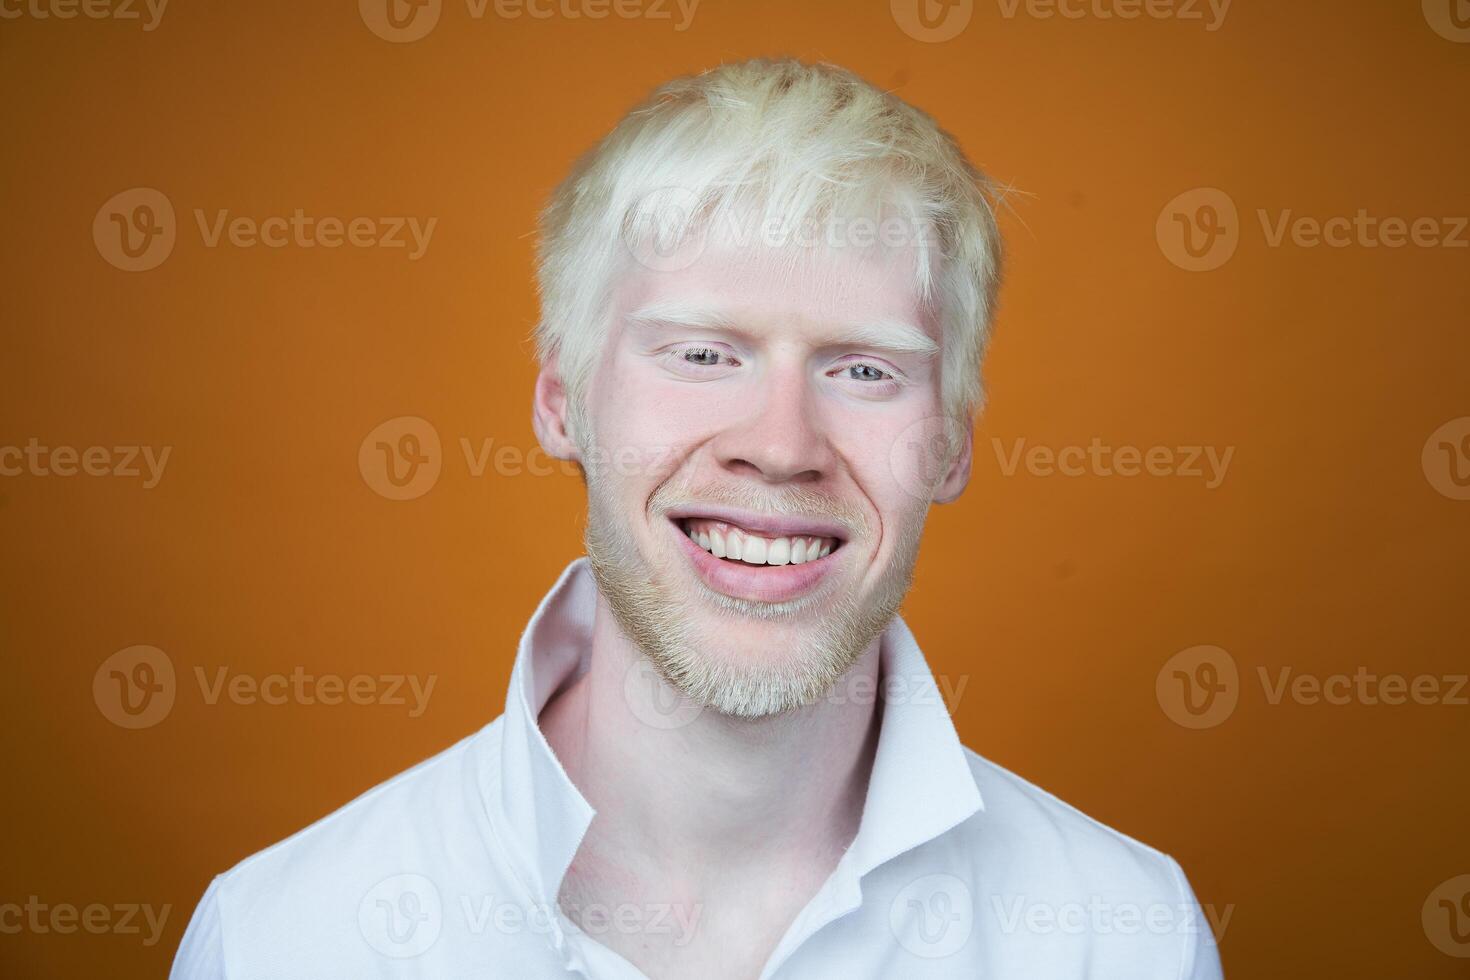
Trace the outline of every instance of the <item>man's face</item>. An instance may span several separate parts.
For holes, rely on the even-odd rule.
[[[582,452],[589,490],[588,553],[601,589],[622,628],[672,684],[693,700],[729,714],[761,717],[812,702],[853,664],[893,616],[910,581],[923,522],[945,472],[935,469],[934,436],[943,429],[938,327],[916,291],[913,247],[737,244],[716,227],[694,260],[650,267],[634,262],[617,284],[606,343],[587,386]]]

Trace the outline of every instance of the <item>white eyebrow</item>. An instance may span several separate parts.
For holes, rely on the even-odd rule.
[[[707,307],[680,301],[663,301],[654,303],[628,314],[626,318],[629,323],[636,326],[655,326],[662,325],[717,329],[733,328],[734,324],[729,318]]]
[[[852,345],[878,349],[894,353],[915,355],[926,359],[939,355],[939,344],[917,327],[903,321],[881,319],[867,322],[834,325],[832,344],[837,345]],[[733,319],[706,306],[680,301],[664,301],[651,304],[627,315],[627,321],[634,326],[678,326],[707,329],[737,329]]]
[[[939,355],[940,349],[939,344],[917,327],[902,321],[882,320],[844,326],[841,333],[842,342],[880,349],[900,354],[913,354],[927,359]]]

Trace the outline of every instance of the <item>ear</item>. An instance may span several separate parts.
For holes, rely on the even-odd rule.
[[[933,502],[943,504],[952,502],[958,498],[966,488],[971,476],[973,457],[973,437],[974,419],[967,416],[964,422],[963,444],[943,479],[936,488]]]
[[[532,423],[535,434],[542,448],[553,458],[580,461],[581,453],[569,430],[567,408],[567,395],[559,370],[557,357],[553,355],[542,367],[538,375],[533,395]]]

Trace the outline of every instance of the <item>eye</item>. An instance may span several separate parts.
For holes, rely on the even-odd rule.
[[[690,348],[682,351],[682,358],[689,363],[704,366],[718,366],[723,352],[710,348]]]
[[[689,380],[713,380],[726,376],[730,371],[739,367],[740,363],[726,348],[692,344],[688,346],[668,348],[660,353],[659,359],[666,369]]]
[[[839,382],[842,390],[856,397],[874,399],[885,399],[899,395],[911,382],[902,370],[880,359],[862,360],[852,359],[839,363],[828,370],[827,376]]]
[[[849,365],[846,369],[851,380],[870,382],[890,380],[894,376],[869,364],[857,363]]]

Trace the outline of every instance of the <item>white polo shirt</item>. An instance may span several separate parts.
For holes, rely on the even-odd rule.
[[[580,929],[557,908],[557,890],[595,813],[567,777],[536,723],[542,706],[569,676],[586,668],[596,596],[595,582],[585,559],[576,560],[544,598],[521,639],[504,714],[490,725],[214,879],[195,911],[172,968],[172,980],[362,980],[369,977],[642,979],[644,974],[595,938],[606,930],[668,930],[676,943],[696,929],[702,909],[671,906],[582,910]],[[1111,830],[962,747],[920,650],[905,623],[896,618],[881,637],[881,676],[908,679],[901,698],[889,690],[860,831],[828,880],[793,921],[762,970],[762,978],[1125,978],[1129,980],[1208,980],[1222,975],[1211,932],[1178,865],[1167,856]]]

